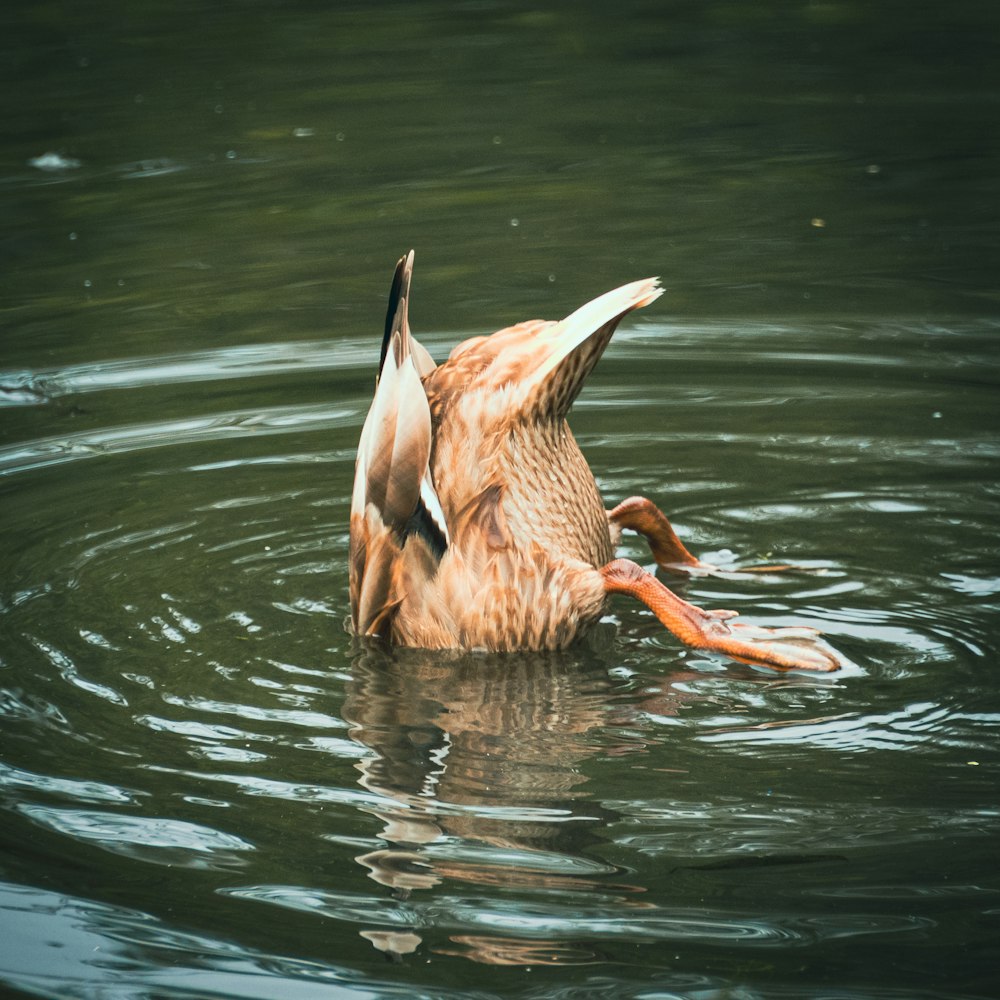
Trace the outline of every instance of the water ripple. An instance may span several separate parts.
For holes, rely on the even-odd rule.
[[[366,981],[358,972],[343,970],[330,963],[296,959],[279,951],[263,951],[209,932],[191,933],[139,910],[8,882],[0,884],[0,907],[14,917],[5,928],[6,945],[1,972],[5,983],[38,995],[137,998],[141,997],[201,998],[222,995],[243,1000],[259,1000],[263,997],[293,996],[298,1000],[330,1000],[331,996],[353,1000],[370,1000],[373,995],[431,1000],[428,993],[388,982]],[[459,1000],[460,993],[435,989],[435,997]]]
[[[73,808],[58,808],[20,802],[16,810],[34,822],[80,841],[89,842],[109,852],[156,864],[194,868],[226,868],[237,862],[239,853],[253,850],[253,845],[237,836],[207,827],[176,819],[138,816]]]
[[[27,370],[0,372],[0,386],[9,392],[0,396],[0,405],[35,404],[64,396],[111,390],[129,390],[177,384],[185,385],[206,381],[267,377],[281,374],[361,368],[367,370],[372,366],[374,350],[370,338],[341,339],[334,344],[327,340],[260,344],[156,356],[104,361],[57,369]]]
[[[77,802],[108,802],[124,804],[134,804],[137,798],[137,794],[115,786],[93,780],[61,778],[29,771],[0,763],[0,788],[10,791],[14,790],[39,792],[65,798]]]
[[[940,839],[992,837],[1000,812],[997,808],[906,807],[880,803],[870,805],[854,804],[848,809],[837,806],[785,806],[779,809],[750,802],[725,803],[677,801],[660,804],[620,803],[622,819],[615,832],[615,841],[643,854],[671,859],[677,866],[696,866],[709,861],[720,869],[727,864],[737,868],[747,857],[772,857],[778,863],[791,853],[794,860],[807,860],[816,855],[816,844],[821,842],[824,857],[874,847],[926,843]]]
[[[231,702],[225,702],[198,696],[184,696],[165,694],[162,699],[167,703],[200,712],[216,715],[234,715],[254,721],[274,722],[284,726],[292,726],[325,730],[346,728],[346,723],[334,716],[318,712],[290,709],[266,708],[262,706]]]
[[[992,897],[1000,896],[1000,888],[971,884],[949,884],[891,885],[867,884],[863,886],[843,886],[805,889],[805,894],[823,897],[888,901],[902,900],[907,901],[942,900],[959,899],[979,902],[982,896]]]
[[[687,541],[728,570],[753,562],[797,562],[804,570],[751,576],[735,572],[672,583],[693,603],[744,610],[746,619],[772,625],[816,624],[861,665],[831,678],[780,676],[682,650],[642,608],[615,604],[620,636],[611,627],[562,657],[469,658],[359,650],[340,628],[346,611],[347,514],[354,446],[369,390],[372,343],[269,345],[0,376],[14,433],[0,449],[13,526],[0,614],[0,709],[13,751],[0,770],[13,835],[79,856],[103,878],[147,864],[189,870],[182,890],[203,894],[195,910],[308,941],[307,924],[349,950],[373,947],[397,960],[552,966],[616,962],[642,944],[650,961],[684,966],[665,952],[780,968],[785,952],[831,960],[858,945],[903,959],[996,915],[996,881],[985,877],[999,817],[991,787],[1000,710],[985,681],[996,645],[995,440],[977,427],[976,405],[879,347],[870,374],[850,344],[774,349],[750,333],[762,355],[742,354],[719,376],[717,346],[692,343],[679,388],[665,394],[660,376],[612,351],[574,419],[608,498],[643,492],[663,502]],[[278,374],[290,375],[253,409],[238,403]],[[301,376],[341,367],[352,372],[333,385]],[[743,990],[739,976],[731,984],[691,979],[693,989]],[[809,363],[824,376],[805,390],[795,372]],[[624,551],[648,563],[646,544],[630,536]],[[753,364],[774,366],[773,379],[747,378]],[[932,871],[910,866],[933,855]]]
[[[938,922],[919,916],[861,913],[787,915],[771,921],[740,914],[721,916],[697,909],[650,907],[637,910],[619,902],[620,915],[612,914],[606,901],[593,906],[578,901],[572,908],[521,899],[502,906],[500,899],[488,902],[451,895],[436,896],[433,900],[409,900],[404,908],[363,894],[313,890],[291,885],[260,884],[218,890],[229,897],[261,902],[342,922],[422,931],[430,928],[447,931],[456,942],[455,931],[464,935],[481,929],[492,935],[505,935],[510,948],[517,943],[611,941],[695,943],[754,948],[804,946],[825,940],[904,934],[931,935]]]
[[[76,664],[69,655],[51,643],[33,636],[27,636],[30,643],[55,667],[62,678],[77,688],[111,703],[121,706],[129,704],[124,696],[108,685],[88,679],[82,676]]]
[[[360,408],[337,408],[322,404],[273,407],[267,410],[254,409],[141,424],[132,424],[39,439],[0,449],[0,476],[17,474],[77,460],[183,444],[191,444],[250,434],[255,436],[324,430],[338,427],[360,425],[363,414]]]
[[[736,743],[747,746],[760,745],[811,745],[827,749],[854,751],[905,750],[916,744],[929,743],[935,746],[974,749],[992,746],[1000,729],[1000,714],[959,712],[933,702],[918,702],[891,712],[873,713],[846,713],[810,720],[783,720],[702,730],[697,739],[707,743]]]

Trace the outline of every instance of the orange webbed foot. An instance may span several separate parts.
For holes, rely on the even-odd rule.
[[[732,611],[705,610],[683,601],[654,576],[630,560],[616,559],[601,568],[606,593],[624,593],[636,598],[650,608],[663,625],[690,647],[720,652],[744,663],[780,670],[836,671],[850,662],[825,641],[815,629],[800,627],[773,628],[730,622],[738,613]]]

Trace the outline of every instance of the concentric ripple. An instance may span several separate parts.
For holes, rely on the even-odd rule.
[[[3,899],[33,920],[59,906],[102,948],[143,927],[150,955],[169,945],[231,961],[214,932],[241,942],[233,961],[278,965],[303,942],[333,941],[341,954],[525,967],[615,964],[642,955],[698,955],[697,965],[819,955],[842,974],[844,948],[885,949],[905,963],[939,937],[986,920],[1000,887],[982,872],[996,841],[995,773],[1000,705],[984,673],[997,654],[996,443],[979,418],[996,382],[975,330],[900,330],[749,327],[739,337],[725,325],[640,327],[613,345],[571,419],[608,502],[643,493],[665,507],[685,541],[722,572],[669,583],[696,605],[737,609],[750,623],[817,626],[858,666],[837,676],[779,675],[682,648],[641,606],[613,601],[606,622],[575,650],[554,656],[449,656],[361,647],[346,632],[346,527],[355,443],[371,392],[368,342],[279,344],[2,375],[10,431],[0,447],[0,498],[10,541],[0,591],[0,711],[5,729],[0,775],[9,840],[33,852]],[[289,975],[307,984],[322,974],[288,959]],[[642,540],[626,536],[623,553],[648,564]],[[671,391],[650,356],[671,357]],[[794,563],[790,571],[743,572],[748,565]],[[925,379],[926,350],[948,361]],[[8,980],[32,987],[27,970],[7,971]],[[175,929],[172,913],[204,914]],[[452,338],[426,338],[439,357]]]

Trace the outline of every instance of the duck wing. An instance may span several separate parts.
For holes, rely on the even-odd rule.
[[[634,309],[646,307],[663,293],[655,277],[624,285],[593,299],[559,322],[536,320],[519,323],[486,337],[475,338],[458,346],[446,362],[436,369],[427,380],[427,392],[434,406],[440,405],[456,392],[471,393],[479,389],[502,389],[507,417],[565,417],[588,376],[603,353],[622,318]]]
[[[565,417],[588,376],[602,355],[622,318],[634,309],[646,307],[663,293],[654,277],[625,285],[601,295],[582,306],[561,321],[540,331],[535,338],[535,347],[511,362],[520,365],[520,375],[517,381],[518,391],[511,404],[522,411]]]
[[[447,529],[429,470],[432,435],[431,413],[421,379],[436,367],[429,354],[411,334],[408,322],[408,302],[414,255],[412,251],[398,262],[391,289],[376,390],[359,441],[351,508],[350,561],[351,604],[355,630],[364,635],[385,634],[395,608],[403,598],[402,578],[405,546],[416,535],[421,552],[414,554],[430,573],[448,545]]]

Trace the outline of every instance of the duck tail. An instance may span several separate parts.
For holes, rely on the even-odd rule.
[[[416,369],[421,378],[437,367],[429,354],[411,334],[408,319],[408,308],[414,259],[415,254],[412,249],[397,262],[389,294],[377,378],[381,376],[389,349],[393,346],[397,368],[404,359],[412,354]]]
[[[352,610],[356,629],[366,634],[386,628],[394,609],[399,588],[393,568],[408,537],[417,534],[423,539],[431,557],[440,558],[448,544],[448,532],[428,467],[433,435],[431,416],[422,378],[436,366],[428,353],[411,334],[408,323],[408,302],[414,255],[412,251],[399,261],[391,287],[376,390],[359,441],[352,496],[350,553]]]

